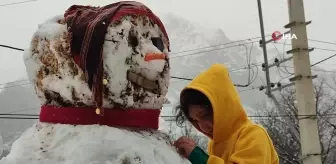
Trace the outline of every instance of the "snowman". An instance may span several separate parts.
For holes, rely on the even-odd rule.
[[[160,109],[167,101],[166,97],[170,78],[169,51],[169,39],[162,22],[149,8],[139,2],[124,1],[101,7],[73,5],[67,10],[64,15],[55,17],[39,25],[38,29],[32,38],[30,48],[24,52],[24,60],[29,78],[34,86],[41,105],[40,118],[38,122],[22,134],[20,138],[13,143],[11,151],[9,155],[0,160],[0,164],[159,164],[185,164],[190,163],[178,155],[169,137],[163,132],[158,129]]]

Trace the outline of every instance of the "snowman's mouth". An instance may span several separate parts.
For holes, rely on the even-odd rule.
[[[158,80],[151,80],[141,75],[130,70],[128,70],[127,73],[127,80],[128,80],[134,84],[139,86],[155,94],[160,94],[160,87],[157,81]]]

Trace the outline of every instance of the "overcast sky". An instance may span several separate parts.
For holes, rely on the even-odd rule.
[[[231,40],[237,40],[260,36],[260,30],[256,0],[207,0],[205,1],[199,0],[138,0],[144,3],[160,16],[166,13],[173,13],[195,22],[201,23],[210,27],[221,28]],[[4,44],[22,48],[28,48],[31,36],[36,29],[38,24],[55,15],[63,14],[66,9],[72,4],[99,5],[105,5],[114,2],[111,0],[38,0],[38,1],[10,6],[0,7],[0,44]],[[336,24],[334,20],[336,3],[336,0],[325,0],[321,1],[315,0],[304,0],[306,16],[306,20],[312,20],[312,24],[308,25],[308,38],[336,43],[335,34]],[[287,1],[283,0],[262,0],[265,28],[265,32],[269,34],[275,31],[285,31],[283,26],[288,23],[288,14]],[[22,59],[22,52],[0,48],[0,84],[12,81],[22,77],[25,72],[24,65]],[[311,58],[313,62],[327,57],[336,52],[317,50],[311,53]],[[314,42],[309,42],[310,46],[336,50],[336,45],[326,44],[322,44]],[[336,64],[336,60],[329,60],[320,66],[326,69],[330,69],[332,64]],[[8,3],[18,2],[22,0],[1,0],[0,5]]]

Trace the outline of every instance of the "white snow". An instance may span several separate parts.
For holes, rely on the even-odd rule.
[[[108,73],[108,82],[107,86],[112,94],[108,98],[117,103],[125,105],[127,107],[154,109],[161,108],[163,104],[167,101],[165,97],[168,91],[169,77],[169,71],[164,72],[164,78],[160,77],[160,72],[162,72],[167,61],[163,60],[157,60],[148,62],[143,59],[147,53],[164,53],[168,55],[167,44],[163,52],[154,46],[151,40],[151,37],[163,36],[161,31],[155,24],[153,28],[149,23],[143,24],[143,20],[148,20],[148,18],[139,18],[134,20],[132,17],[124,17],[119,25],[110,25],[107,31],[105,38],[104,48],[103,52],[105,65],[104,68]],[[126,76],[127,70],[131,70],[151,80],[159,80],[160,90],[161,90],[160,94],[154,94],[142,89],[136,92],[134,87],[128,83]],[[129,44],[129,38],[132,32],[134,33],[139,45],[133,48]],[[143,101],[134,100],[134,95],[146,95]],[[123,95],[126,88],[130,88],[130,96]],[[148,38],[143,36],[148,32]],[[137,25],[131,23],[132,19]],[[136,54],[133,49],[137,52]]]
[[[78,66],[74,64],[74,60],[69,60],[70,56],[69,45],[70,40],[68,38],[67,26],[63,22],[64,20],[62,16],[57,16],[46,21],[42,24],[40,24],[38,29],[34,34],[31,43],[31,47],[24,52],[24,61],[29,79],[35,87],[38,96],[42,104],[45,104],[46,100],[45,96],[45,92],[50,92],[52,91],[60,94],[63,99],[71,103],[75,103],[72,93],[73,89],[75,89],[77,98],[85,104],[88,105],[92,105],[92,93],[85,81],[82,80],[83,73]],[[75,71],[73,70],[77,68],[79,73],[75,74],[70,73]],[[74,65],[71,69],[70,65]],[[38,83],[42,84],[38,87]],[[60,105],[56,103],[55,105]]]
[[[66,25],[57,23],[57,21],[62,20],[64,19],[62,15],[59,15],[47,20],[42,24],[41,23],[38,27],[38,29],[35,33],[34,36],[36,36],[40,38],[44,38],[47,40],[54,40],[58,38],[61,34],[67,30],[67,26]]]
[[[161,117],[159,117],[159,129],[157,129],[165,133],[169,133],[169,124]]]
[[[186,164],[190,162],[181,157],[172,145],[172,142],[167,134],[168,126],[161,118],[159,130],[146,130],[118,128],[95,125],[72,125],[50,124],[39,122],[25,132],[13,143],[10,154],[0,160],[0,164],[115,164],[119,163],[136,164]],[[104,93],[104,99],[103,106],[110,108],[117,104],[130,109],[144,108],[151,109],[162,108],[163,104],[167,102],[166,96],[170,77],[168,60],[158,60],[148,62],[144,60],[146,54],[150,53],[164,53],[168,56],[167,42],[158,26],[152,23],[145,17],[123,17],[120,23],[111,23],[108,28],[103,49],[105,85],[108,93]],[[35,88],[41,103],[61,106],[65,103],[75,106],[79,103],[89,106],[93,105],[92,94],[85,80],[83,71],[75,64],[70,53],[70,39],[62,16],[57,16],[40,25],[32,39],[30,48],[25,51],[24,60],[29,78]],[[158,93],[153,93],[131,83],[126,79],[127,71],[133,71],[148,79],[158,82],[160,89]],[[161,36],[165,47],[162,52],[152,43],[151,38]],[[135,37],[138,45],[132,46],[130,42]]]
[[[118,164],[122,163],[133,164],[186,164],[190,162],[179,156],[174,147],[172,147],[170,139],[163,133],[159,131],[138,131],[126,130],[104,126],[93,125],[87,126],[78,126],[54,124],[38,123],[26,131],[18,140],[13,143],[11,153],[7,156],[0,160],[0,164]]]
[[[72,94],[72,90],[68,88],[70,87],[71,86],[72,87],[77,91],[81,91],[82,94],[78,94],[78,97],[82,100],[90,100],[91,98],[92,93],[90,89],[88,88],[86,83],[78,78],[81,78],[78,76],[71,77],[67,76],[63,76],[65,77],[61,80],[56,76],[48,76],[42,80],[42,85],[43,83],[44,87],[49,89],[50,91],[59,92],[61,96],[65,99],[70,101],[74,103],[72,100],[73,100]],[[66,73],[64,70],[63,75],[67,74]],[[66,87],[66,86],[70,86],[68,87]]]
[[[167,44],[162,52],[152,44],[151,37],[162,36],[164,44],[166,39],[157,25],[149,23],[148,17],[141,17],[135,18],[127,16],[120,19],[120,24],[111,23],[107,29],[106,40],[103,46],[104,70],[104,77],[107,81],[106,88],[109,90],[104,95],[103,107],[108,108],[113,108],[116,104],[125,108],[135,108],[160,109],[167,100],[165,97],[168,91],[168,88],[170,76],[169,72],[168,61],[163,60],[145,61],[144,58],[147,53],[164,53],[168,55]],[[64,102],[72,104],[84,104],[88,106],[94,105],[91,92],[84,78],[84,73],[78,66],[71,57],[70,50],[70,38],[64,20],[60,15],[40,24],[32,39],[30,48],[25,51],[24,60],[29,78],[36,90],[38,96],[42,104],[60,105]],[[159,93],[154,93],[135,86],[126,79],[127,71],[132,71],[152,81],[158,81],[159,89]],[[136,46],[130,46],[130,36],[136,39],[138,43]],[[48,101],[45,95],[50,95]],[[62,97],[62,103],[57,97]]]

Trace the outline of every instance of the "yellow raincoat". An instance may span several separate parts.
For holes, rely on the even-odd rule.
[[[251,122],[248,118],[240,101],[240,99],[235,87],[230,79],[228,70],[223,65],[215,64],[206,71],[202,73],[191,82],[185,89],[193,89],[201,92],[208,97],[212,105],[214,115],[213,136],[208,146],[209,156],[207,164],[279,164],[279,159],[272,142],[266,131],[261,127]],[[198,129],[197,125],[193,125]]]

